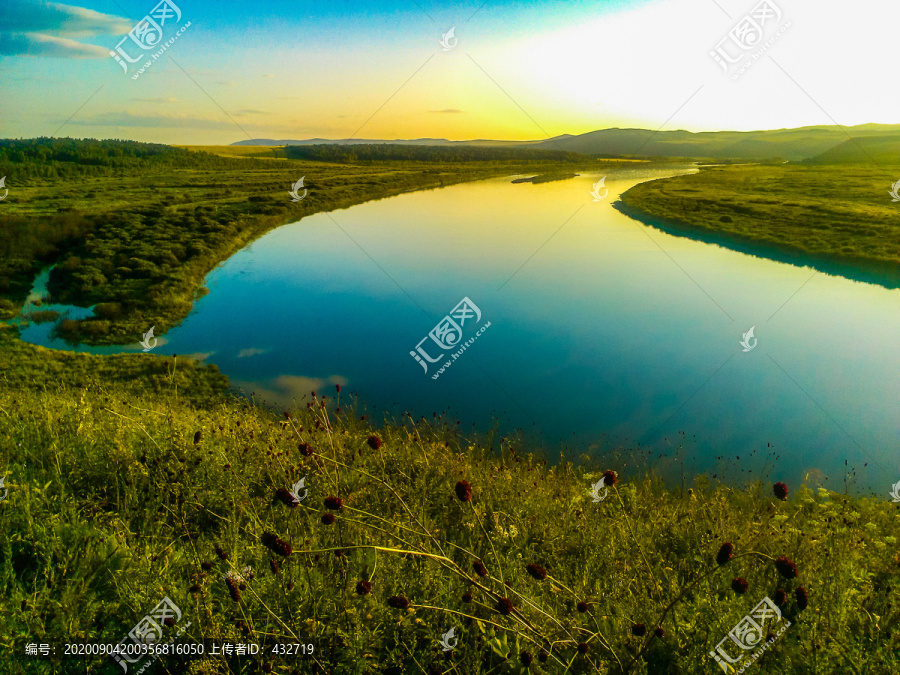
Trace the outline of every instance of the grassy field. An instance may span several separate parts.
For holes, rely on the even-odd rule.
[[[893,181],[884,170],[864,165],[829,166],[767,165],[750,166],[706,167],[699,173],[639,184],[622,195],[620,210],[670,233],[696,238],[757,255],[800,265],[809,265],[826,272],[880,284],[892,288],[900,287],[900,210],[887,194]]]
[[[125,149],[139,156],[109,157],[90,145],[75,141],[51,152],[45,147],[30,148],[24,162],[15,141],[5,141],[12,149],[0,147],[0,176],[5,171],[10,192],[0,211],[0,319],[11,318],[19,310],[39,269],[55,262],[49,285],[52,302],[96,307],[93,319],[62,322],[58,330],[67,340],[97,345],[133,343],[153,324],[159,336],[185,319],[197,297],[206,292],[202,281],[215,266],[269,230],[311,214],[342,209],[371,200],[488,177],[543,171],[601,168],[605,163],[582,156],[567,162],[539,160],[540,152],[528,150],[529,160],[453,162],[401,161],[368,161],[362,165],[296,160],[268,161],[284,149],[243,146],[216,147],[197,152],[163,146],[129,143]],[[293,203],[288,190],[303,176],[308,196]],[[102,151],[111,154],[123,151],[115,145]],[[492,148],[477,150],[488,159]]]
[[[60,353],[21,343],[9,327],[0,330],[0,470],[8,493],[0,506],[0,578],[4,598],[0,634],[5,672],[15,675],[123,672],[109,657],[67,659],[26,657],[24,644],[95,639],[117,643],[166,596],[180,608],[181,618],[162,632],[186,645],[203,639],[268,645],[258,657],[161,658],[146,672],[206,674],[233,673],[646,673],[720,672],[709,653],[765,596],[777,601],[789,627],[753,667],[760,673],[897,673],[900,667],[899,509],[886,498],[860,498],[792,484],[784,502],[773,493],[772,476],[749,486],[698,476],[690,489],[667,489],[634,452],[612,452],[599,461],[549,465],[510,438],[465,437],[446,419],[402,419],[376,430],[352,395],[334,390],[308,395],[306,407],[278,416],[225,394],[224,379],[216,370],[150,354],[105,357]],[[303,657],[271,654],[274,642],[313,644],[314,652]],[[618,474],[605,499],[594,502],[588,491],[610,469]],[[302,478],[301,501],[295,507],[287,491]],[[453,627],[452,652],[444,652],[438,642]],[[773,637],[787,623],[764,626]],[[724,650],[734,658],[740,650],[729,641]]]

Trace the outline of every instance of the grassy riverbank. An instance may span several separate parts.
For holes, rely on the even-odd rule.
[[[24,656],[24,643],[97,639],[116,643],[166,595],[184,615],[163,631],[168,639],[190,622],[179,643],[210,639],[270,644],[275,641],[314,644],[312,656],[222,657],[190,661],[173,656],[162,658],[153,673],[647,673],[719,672],[708,653],[764,598],[786,597],[780,611],[792,624],[754,667],[760,673],[891,673],[900,670],[899,510],[886,496],[859,498],[792,484],[785,502],[774,495],[770,476],[762,484],[726,485],[703,475],[694,480],[692,490],[668,489],[629,452],[611,454],[598,463],[548,465],[512,439],[463,437],[451,421],[406,419],[376,430],[348,392],[319,392],[287,419],[228,396],[217,370],[147,353],[106,357],[59,353],[19,342],[10,328],[0,329],[0,469],[8,494],[0,504],[0,576],[5,598],[0,620],[0,643],[7,672],[17,674],[122,672],[109,658],[60,659]],[[607,469],[619,472],[605,499],[595,502],[588,492]],[[295,507],[285,491],[303,478],[308,495]],[[437,644],[452,626],[457,641],[450,657]],[[733,544],[733,560],[716,557],[725,542]],[[227,572],[242,575],[231,587],[221,578]],[[765,626],[774,636],[784,624]]]
[[[835,166],[754,165],[703,168],[699,173],[639,184],[622,195],[620,210],[672,234],[696,238],[757,255],[896,288],[900,285],[900,212],[888,194],[892,182],[884,170],[864,165]]]
[[[209,148],[204,152],[130,142],[41,139],[33,141],[3,141],[0,145],[0,175],[6,175],[9,194],[0,209],[0,318],[11,318],[20,307],[40,267],[56,262],[48,287],[54,302],[96,307],[94,319],[62,323],[63,337],[94,345],[133,343],[153,324],[158,337],[188,315],[195,299],[204,293],[203,280],[216,265],[271,229],[314,213],[332,211],[414,190],[429,189],[477,179],[527,172],[601,168],[604,164],[587,156],[527,150],[516,160],[514,150],[506,150],[502,160],[491,160],[491,148],[481,149],[478,161],[366,161],[360,164],[287,159],[283,148]],[[293,203],[288,190],[303,176],[306,198]]]

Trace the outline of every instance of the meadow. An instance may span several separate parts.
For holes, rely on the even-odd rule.
[[[809,265],[820,270],[893,288],[900,287],[900,218],[888,192],[894,180],[884,169],[860,163],[853,165],[741,165],[703,168],[699,173],[643,183],[622,194],[620,210],[669,233],[699,239],[756,255],[801,265]]]
[[[900,590],[898,586],[900,515],[886,495],[869,498],[798,485],[774,486],[761,456],[669,489],[638,449],[612,448],[599,457],[551,462],[511,438],[465,435],[451,418],[405,418],[374,425],[353,395],[334,390],[311,393],[295,409],[278,413],[228,393],[218,370],[165,356],[63,354],[21,343],[10,326],[0,330],[0,460],[9,496],[0,503],[0,579],[5,600],[0,620],[0,640],[8,673],[122,673],[109,657],[25,657],[25,643],[95,640],[116,643],[165,596],[184,613],[176,625],[164,627],[166,639],[191,622],[179,643],[213,640],[266,644],[258,656],[160,657],[149,673],[719,673],[710,651],[766,596],[791,624],[753,667],[760,673],[896,673],[900,667]],[[270,653],[276,642],[314,645],[313,654],[288,656]],[[590,489],[602,478],[607,487],[595,501]],[[748,482],[735,477],[750,466],[758,478]],[[438,645],[452,627],[451,652]]]

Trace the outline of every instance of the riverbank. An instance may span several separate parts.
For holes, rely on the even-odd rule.
[[[796,266],[808,266],[826,273],[891,288],[900,288],[900,214],[884,188],[884,173],[880,169],[856,166],[851,173],[844,167],[818,166],[752,165],[703,168],[699,173],[642,183],[625,192],[614,206],[627,215],[675,236],[683,236]]]
[[[0,330],[0,465],[8,492],[0,505],[0,528],[9,535],[0,546],[0,574],[8,602],[0,618],[0,637],[10,673],[54,673],[71,673],[74,660],[25,656],[24,643],[97,641],[117,643],[166,596],[179,608],[178,622],[162,628],[167,639],[189,624],[179,644],[204,639],[269,645],[259,656],[211,656],[203,663],[176,656],[162,657],[170,672],[291,672],[303,657],[302,673],[351,673],[364,662],[373,673],[429,672],[612,673],[700,672],[718,667],[709,655],[724,638],[726,654],[737,655],[726,634],[767,597],[777,603],[784,621],[768,620],[763,630],[775,634],[790,621],[786,636],[767,650],[761,667],[784,673],[829,672],[892,672],[899,667],[897,560],[898,514],[888,497],[864,498],[799,485],[773,486],[778,476],[727,486],[714,477],[698,476],[687,486],[670,490],[652,471],[640,469],[633,452],[550,465],[513,439],[467,436],[442,417],[374,428],[357,400],[345,391],[318,392],[285,415],[271,413],[223,393],[216,370],[150,354],[105,357],[61,353],[17,342],[9,329]],[[273,642],[314,644],[314,654],[301,657],[272,654]],[[116,666],[110,659],[79,657],[79,672],[99,673]],[[451,657],[437,645],[450,628],[455,628]]]

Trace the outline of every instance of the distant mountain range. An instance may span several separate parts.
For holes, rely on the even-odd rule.
[[[725,131],[711,132],[691,132],[680,130],[654,132],[646,129],[605,129],[577,135],[562,135],[545,140],[519,141],[503,141],[484,139],[462,141],[428,138],[404,140],[364,139],[329,139],[285,140],[255,139],[232,144],[250,146],[387,144],[437,146],[487,146],[526,147],[548,150],[561,150],[608,157],[618,156],[652,157],[687,157],[724,160],[762,160],[779,158],[791,161],[805,161],[811,163],[853,163],[872,160],[893,164],[900,162],[900,125],[865,124],[851,127],[831,125],[744,132]]]

